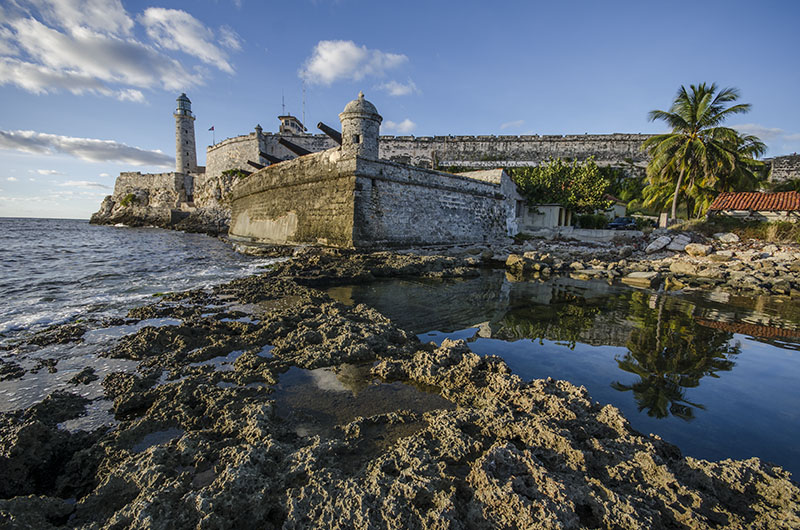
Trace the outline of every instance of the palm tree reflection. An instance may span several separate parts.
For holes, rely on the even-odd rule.
[[[739,342],[731,343],[732,333],[698,325],[694,316],[695,306],[671,297],[634,292],[630,304],[630,315],[637,325],[631,334],[627,344],[628,352],[615,358],[620,369],[638,376],[639,380],[631,384],[615,382],[610,386],[619,391],[632,391],[640,411],[646,411],[649,416],[663,418],[671,415],[688,421],[694,419],[694,410],[705,408],[700,404],[686,400],[685,393],[687,388],[697,387],[704,376],[718,377],[717,372],[731,370],[735,364],[732,357],[741,351]]]

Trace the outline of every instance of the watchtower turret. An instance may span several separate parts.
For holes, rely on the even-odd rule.
[[[197,164],[194,123],[195,119],[191,110],[191,102],[184,92],[177,99],[177,108],[174,114],[176,121],[176,172],[183,173],[191,173],[197,171]]]
[[[357,99],[350,102],[339,115],[342,127],[342,151],[346,157],[350,155],[373,159],[377,159],[379,152],[379,130],[382,119],[374,105],[365,99],[363,92],[360,92]]]

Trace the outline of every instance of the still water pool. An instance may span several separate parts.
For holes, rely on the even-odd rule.
[[[499,355],[523,379],[554,377],[585,386],[596,401],[617,406],[638,431],[656,434],[679,447],[685,455],[712,460],[759,457],[800,475],[800,302],[770,297],[742,297],[720,292],[662,294],[603,283],[558,278],[545,282],[509,282],[502,273],[488,273],[478,278],[458,281],[398,280],[332,288],[328,293],[345,303],[365,303],[374,307],[405,329],[416,332],[422,340],[439,343],[446,338],[465,339],[475,353]]]

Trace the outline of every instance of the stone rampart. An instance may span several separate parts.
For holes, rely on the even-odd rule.
[[[643,168],[647,162],[646,153],[641,150],[641,145],[650,136],[638,134],[610,134],[601,135],[453,136],[418,137],[382,135],[379,141],[379,158],[387,160],[427,168],[455,166],[461,168],[486,169],[498,167],[513,167],[537,165],[555,157],[582,160],[594,156],[598,165]],[[252,171],[252,167],[247,164],[247,159],[265,165],[269,162],[260,157],[259,150],[283,160],[295,158],[295,154],[277,141],[283,138],[311,152],[317,152],[336,147],[336,143],[326,135],[298,135],[262,133],[258,138],[255,132],[245,136],[228,139],[208,148],[205,180],[218,178],[224,170],[236,168]]]
[[[173,172],[149,174],[143,174],[139,172],[122,172],[116,180],[113,197],[116,202],[123,200],[126,196],[143,191],[147,192],[148,205],[155,208],[174,208],[187,200],[187,180],[192,180],[186,174]]]
[[[770,181],[775,182],[780,182],[792,179],[800,179],[800,155],[796,154],[781,156],[765,160],[771,163]]]
[[[383,160],[358,159],[356,173],[354,244],[359,247],[380,246],[404,246],[473,243],[483,243],[506,235],[508,212],[506,198],[501,192],[500,184],[426,169],[417,168]]]
[[[347,247],[353,247],[353,199],[355,187],[355,160],[340,162],[338,150],[331,150],[300,157],[262,169],[235,184],[231,196],[231,220],[229,233],[232,238],[271,243],[308,243]]]

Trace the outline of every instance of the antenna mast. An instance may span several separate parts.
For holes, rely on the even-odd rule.
[[[302,85],[302,121],[304,125],[306,122],[306,88],[305,81],[303,78]]]
[[[282,115],[286,115],[285,108],[285,100],[283,90],[282,91]]]

